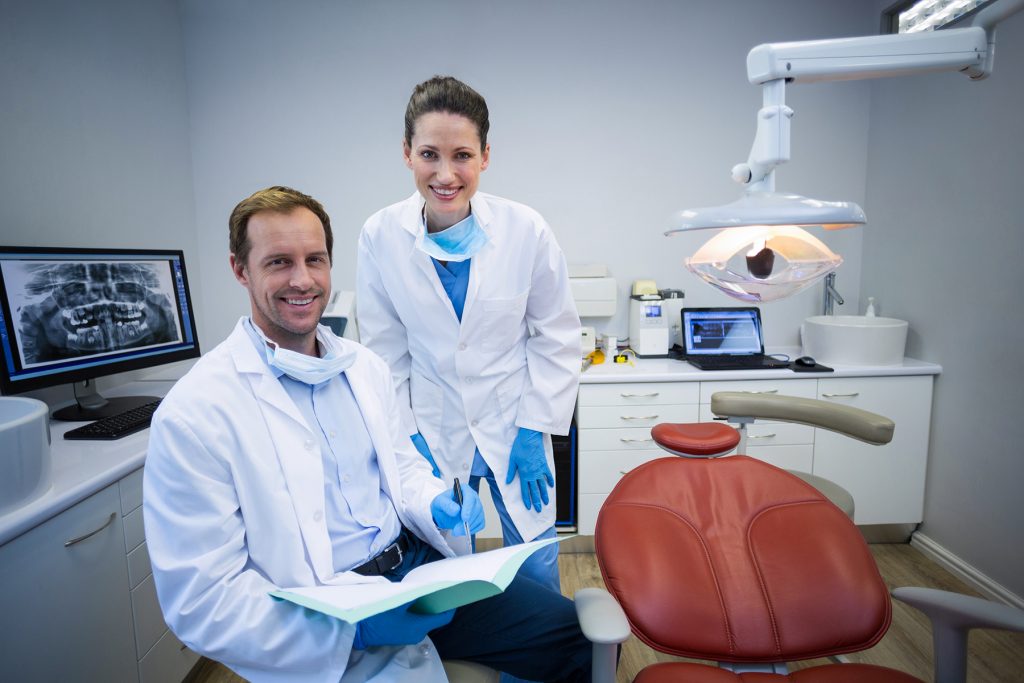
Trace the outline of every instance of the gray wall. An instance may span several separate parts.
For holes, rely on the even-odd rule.
[[[733,164],[746,159],[753,137],[761,90],[745,81],[745,56],[758,42],[866,34],[878,28],[872,2],[792,0],[786,2],[646,0],[632,3],[592,0],[539,1],[451,0],[442,4],[400,0],[371,3],[310,1],[258,2],[187,0],[183,3],[199,239],[207,315],[202,333],[206,345],[223,338],[248,304],[227,268],[226,218],[236,202],[258,188],[281,182],[309,192],[325,203],[336,231],[334,286],[351,290],[355,281],[354,243],[363,222],[373,211],[413,193],[413,182],[399,154],[405,106],[414,84],[439,72],[465,79],[486,97],[491,111],[491,165],[482,178],[480,189],[528,203],[546,215],[571,263],[606,262],[621,285],[620,312],[615,318],[587,321],[622,338],[628,331],[625,291],[633,279],[654,278],[660,286],[684,288],[689,305],[735,304],[688,273],[681,264],[710,234],[667,239],[661,234],[672,211],[733,201],[741,194],[728,175]],[[867,83],[792,88],[788,101],[797,113],[793,131],[793,162],[779,170],[779,187],[820,198],[864,200],[868,117]],[[820,287],[798,297],[764,307],[769,344],[797,344],[797,322],[817,310]],[[839,288],[856,311],[859,286],[861,230],[824,236],[848,261],[840,269]]]
[[[87,3],[53,0],[26,2],[0,0],[0,135],[2,139],[0,165],[0,243],[7,245],[184,249],[193,291],[201,292],[192,184],[183,46],[178,7],[173,0],[95,0]],[[72,396],[69,387],[47,393],[54,401]]]
[[[911,324],[907,355],[941,364],[944,372],[936,381],[923,533],[1019,596],[1024,596],[1024,541],[1019,504],[1024,483],[1024,419],[1024,359],[1019,352],[1024,336],[1017,280],[1024,241],[1020,204],[1021,179],[1024,174],[1024,140],[1019,119],[1024,108],[1024,14],[1015,15],[999,27],[994,74],[985,81],[971,82],[958,74],[939,74],[872,82],[866,211],[871,222],[865,232],[861,297],[876,296],[882,313],[906,319]]]

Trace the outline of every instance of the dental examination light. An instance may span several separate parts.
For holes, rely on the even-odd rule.
[[[767,44],[755,47],[747,55],[748,81],[763,88],[763,104],[758,113],[755,138],[747,161],[732,167],[732,178],[746,188],[741,199],[722,206],[683,210],[675,214],[666,236],[693,230],[725,228],[685,261],[687,269],[728,295],[747,302],[765,302],[784,298],[799,292],[837,268],[843,259],[803,228],[817,225],[828,230],[864,225],[867,217],[857,203],[818,200],[775,190],[775,168],[790,159],[790,122],[794,111],[785,104],[785,84],[866,79],[941,71],[961,71],[974,80],[986,79],[993,67],[995,24],[1024,8],[1024,0],[999,0],[977,14],[969,27],[929,32]]]

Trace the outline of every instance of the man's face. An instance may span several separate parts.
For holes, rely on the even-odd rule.
[[[302,206],[286,213],[263,211],[255,214],[249,219],[247,233],[251,249],[246,263],[241,263],[231,254],[231,265],[236,278],[249,291],[253,322],[272,340],[284,348],[311,355],[316,355],[315,330],[327,303],[330,292],[330,262],[323,225],[314,213]]]

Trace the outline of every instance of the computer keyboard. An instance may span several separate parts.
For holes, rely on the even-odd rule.
[[[116,415],[100,419],[69,431],[64,434],[64,438],[70,440],[114,440],[142,430],[148,428],[153,414],[161,402],[157,400],[131,409]]]

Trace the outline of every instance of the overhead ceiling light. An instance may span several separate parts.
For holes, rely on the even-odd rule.
[[[785,103],[785,83],[863,79],[951,70],[961,71],[977,81],[991,73],[994,50],[994,25],[1024,8],[1024,0],[1000,0],[976,14],[970,27],[925,33],[902,34],[758,45],[747,56],[748,80],[762,86],[763,104],[758,113],[756,135],[747,161],[732,167],[732,178],[747,188],[741,199],[723,206],[677,211],[666,236],[690,230],[724,229],[685,261],[687,269],[730,296],[747,302],[766,302],[790,296],[818,281],[841,264],[842,259],[802,227],[845,228],[864,224],[867,220],[861,208],[853,202],[825,201],[775,191],[775,168],[790,159],[790,121],[794,112]]]

